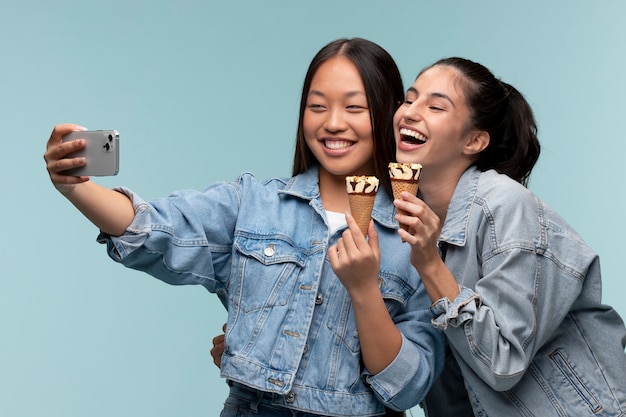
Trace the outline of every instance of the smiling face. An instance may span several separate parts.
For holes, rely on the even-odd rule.
[[[438,65],[424,71],[407,91],[405,100],[394,116],[394,129],[397,148],[396,155],[398,162],[415,162],[423,165],[422,180],[443,175],[460,175],[472,162],[476,154],[486,146],[485,141],[475,142],[481,133],[470,127],[470,111],[466,104],[463,88],[463,80],[457,70],[448,66]]]
[[[342,178],[348,175],[370,175],[373,170],[373,153],[374,145],[369,107],[363,82],[356,66],[347,57],[335,56],[321,65],[312,79],[303,116],[302,126],[306,143],[320,164],[320,170]]]

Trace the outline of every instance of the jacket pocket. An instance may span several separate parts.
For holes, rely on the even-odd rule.
[[[279,237],[262,235],[240,234],[235,237],[234,245],[236,252],[231,286],[230,299],[242,312],[247,313],[259,309],[286,305],[290,299],[299,274],[305,264],[306,253],[292,242]]]
[[[580,397],[593,413],[597,413],[603,408],[597,399],[587,387],[582,378],[576,371],[568,359],[564,351],[560,349],[556,349],[548,355],[554,364],[560,371],[578,395]]]
[[[332,311],[326,323],[329,330],[335,334],[341,341],[352,353],[356,354],[360,353],[360,342],[353,309],[350,298],[345,289],[337,278],[336,284],[330,289],[333,298],[329,300],[332,306]],[[391,318],[406,305],[407,299],[411,293],[411,289],[405,285],[403,280],[396,275],[385,273],[379,273],[379,287],[386,306]]]
[[[406,305],[408,300],[414,292],[414,289],[410,288],[403,279],[395,275],[381,271],[379,278],[379,287],[389,313],[392,318],[396,313]]]

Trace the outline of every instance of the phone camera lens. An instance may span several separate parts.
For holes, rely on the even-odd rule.
[[[109,151],[111,147],[112,146],[108,143],[107,143],[103,146],[105,150],[105,151]]]
[[[113,137],[110,133],[108,136],[108,140],[111,141],[113,140]]]

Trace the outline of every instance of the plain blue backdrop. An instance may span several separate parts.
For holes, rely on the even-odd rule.
[[[217,298],[198,287],[173,287],[108,260],[104,248],[95,242],[97,231],[50,184],[42,157],[50,131],[56,123],[75,122],[92,129],[117,129],[121,135],[121,168],[119,176],[97,180],[105,186],[127,185],[149,199],[183,188],[202,188],[217,180],[231,180],[244,170],[262,177],[290,175],[301,86],[308,63],[319,48],[334,38],[360,36],[376,41],[396,58],[407,87],[421,68],[442,56],[459,55],[484,63],[497,75],[523,92],[536,111],[543,150],[529,187],[564,216],[601,255],[604,277],[604,300],[626,316],[626,290],[620,246],[626,227],[623,215],[624,185],[626,66],[626,4],[620,0],[599,2],[581,1],[367,1],[209,1],[203,0],[2,1],[0,5],[0,119],[2,123],[2,237],[0,244],[0,415],[8,417],[217,416],[227,391],[210,356],[211,338],[219,333],[226,315]]]

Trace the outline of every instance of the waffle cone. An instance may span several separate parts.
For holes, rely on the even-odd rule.
[[[367,235],[368,226],[371,219],[371,215],[374,204],[376,193],[369,193],[367,194],[348,194],[351,214],[356,221],[363,235]]]
[[[401,199],[401,192],[406,191],[413,195],[417,195],[419,181],[411,180],[398,180],[391,178],[391,182],[393,193],[395,199]],[[408,231],[408,225],[400,223],[400,227],[406,231]],[[408,214],[405,210],[397,209],[397,213],[407,215]]]

